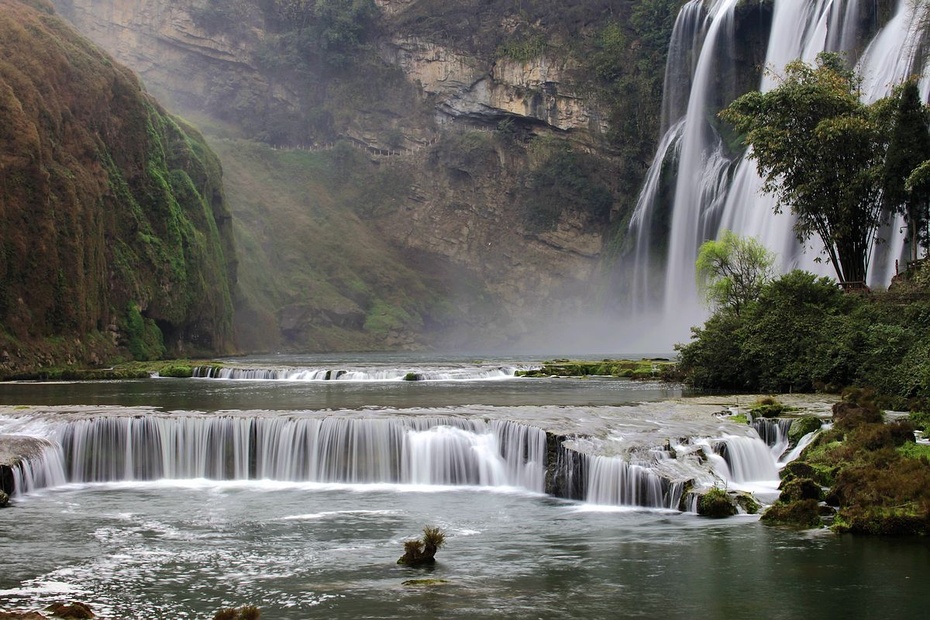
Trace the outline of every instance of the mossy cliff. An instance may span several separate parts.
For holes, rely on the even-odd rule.
[[[227,352],[232,349],[232,310],[229,285],[235,277],[230,219],[223,197],[220,164],[196,131],[170,116],[146,93],[135,76],[74,31],[44,0],[0,0],[0,372],[52,364],[106,361],[114,357],[151,358],[168,353]]]

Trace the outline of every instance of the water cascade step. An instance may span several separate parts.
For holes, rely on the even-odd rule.
[[[395,416],[376,417],[289,414],[245,415],[177,413],[171,414],[77,416],[66,420],[50,418],[36,426],[45,436],[35,440],[43,446],[15,466],[15,493],[21,494],[57,485],[170,479],[257,480],[356,484],[463,485],[482,487],[511,487],[590,503],[678,510],[687,491],[712,486],[721,479],[735,484],[777,480],[776,455],[758,435],[726,435],[714,438],[691,438],[678,445],[599,453],[597,440],[560,435],[523,423],[452,416]]]

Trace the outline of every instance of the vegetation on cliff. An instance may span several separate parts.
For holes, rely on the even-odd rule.
[[[326,294],[312,298],[300,284],[308,273],[328,270],[298,258],[309,251],[281,239],[274,247],[287,249],[292,260],[282,261],[253,230],[237,229],[243,259],[240,333],[250,332],[242,346],[306,348],[389,348],[398,346],[397,332],[403,327],[410,335],[400,346],[437,344],[430,332],[453,323],[473,332],[510,331],[527,318],[508,316],[509,297],[521,296],[508,276],[513,260],[489,261],[487,248],[507,247],[550,277],[558,271],[525,252],[540,236],[559,230],[607,237],[627,220],[659,133],[663,73],[672,24],[682,0],[600,0],[596,2],[439,2],[428,0],[375,6],[370,0],[299,2],[269,0],[205,1],[193,3],[193,20],[215,37],[233,36],[244,44],[267,84],[269,97],[207,95],[209,115],[235,127],[234,134],[278,146],[313,147],[337,143],[332,157],[306,157],[308,169],[285,178],[263,165],[247,169],[250,178],[275,177],[275,186],[300,197],[304,178],[316,175],[316,163],[327,158],[336,179],[383,181],[377,191],[359,195],[316,184],[331,219],[321,221],[319,205],[306,206],[304,215],[269,200],[237,200],[235,217],[290,226],[293,236],[326,237],[351,277],[326,278]],[[401,59],[421,52],[405,49],[405,41],[428,47],[438,62],[473,64],[474,76],[453,74],[449,82],[482,78],[504,63],[567,67],[553,84],[517,94],[541,110],[549,88],[567,92],[597,113],[587,129],[552,130],[534,109],[523,113],[468,103],[463,110],[451,110],[445,99],[404,74]],[[407,288],[403,299],[392,299],[390,283],[365,276],[369,248],[414,281],[435,283],[433,270],[421,271],[431,263],[437,264],[463,286],[432,288],[426,296]],[[297,306],[312,307],[315,314],[365,313],[366,320],[348,327],[316,320],[312,329],[291,329],[289,318]],[[440,219],[468,232],[467,247],[426,226]],[[248,265],[273,266],[274,292],[246,273]],[[327,230],[335,218],[354,219],[342,225],[341,245]],[[230,162],[239,152],[219,146],[226,167],[249,162]],[[367,281],[363,304],[349,281]],[[505,239],[483,230],[489,226],[514,233]],[[293,95],[285,101],[274,96],[277,85]],[[531,293],[541,297],[548,292],[537,284]],[[420,238],[426,248],[409,249]],[[380,312],[367,316],[377,301]],[[481,311],[493,306],[497,317]],[[361,240],[379,237],[373,246]],[[380,157],[382,150],[401,155]],[[348,146],[362,147],[353,155]]]
[[[195,130],[166,115],[142,88],[135,77],[79,35],[53,13],[49,2],[0,1],[0,171],[0,331],[1,367],[8,370],[59,362],[101,362],[121,354],[143,359],[161,356],[165,352],[228,352],[232,345],[232,314],[229,287],[235,273],[229,216],[223,199],[220,164]]]

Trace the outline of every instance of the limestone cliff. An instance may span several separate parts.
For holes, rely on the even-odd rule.
[[[164,351],[218,353],[232,350],[232,312],[228,283],[235,275],[229,216],[224,203],[219,162],[194,130],[168,116],[143,90],[137,78],[80,35],[44,1],[0,0],[0,245],[0,374],[60,362],[103,362],[118,355],[142,358],[161,355]]]
[[[591,311],[608,238],[627,219],[657,126],[661,75],[635,77],[651,99],[631,91],[628,110],[608,104],[604,83],[618,71],[632,76],[644,64],[617,67],[649,46],[635,40],[629,18],[637,2],[610,0],[538,3],[419,0],[301,3],[201,0],[55,0],[60,12],[82,31],[140,74],[150,91],[198,124],[215,140],[252,140],[271,146],[303,149],[308,169],[283,180],[268,169],[269,162],[290,166],[274,153],[256,154],[253,146],[214,143],[228,169],[237,169],[249,184],[228,178],[242,264],[239,332],[247,349],[391,348],[463,343],[482,333],[490,343],[529,329],[534,320]],[[681,0],[644,1],[660,16],[640,15],[641,22],[666,31]],[[379,254],[386,273],[373,268],[360,246]],[[329,251],[317,253],[300,239],[318,239]],[[616,137],[619,126],[636,125],[637,136]],[[647,60],[659,67],[664,52],[658,48]],[[325,11],[354,11],[348,21]],[[315,170],[335,170],[328,178]]]

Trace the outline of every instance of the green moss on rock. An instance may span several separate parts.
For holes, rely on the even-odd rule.
[[[762,522],[771,525],[786,525],[803,528],[817,528],[823,525],[819,510],[818,502],[813,499],[805,499],[786,503],[780,502],[772,505],[764,512],[761,518]]]
[[[714,518],[723,518],[736,515],[738,511],[735,501],[730,496],[726,490],[714,487],[699,496],[697,512],[699,515]]]

